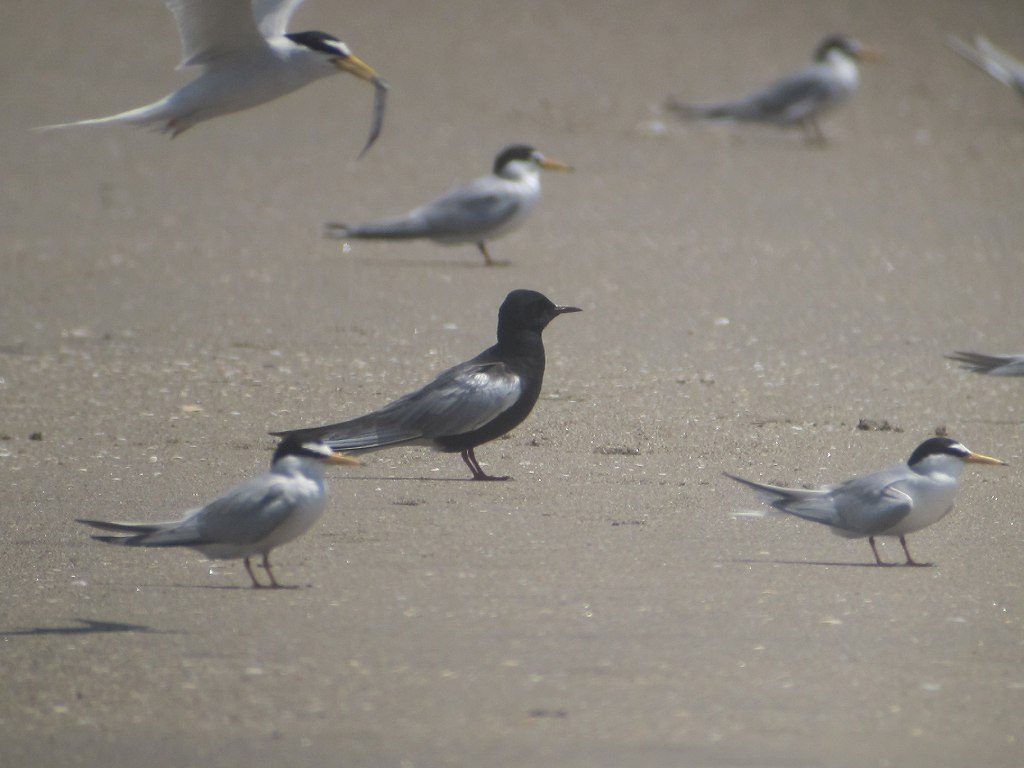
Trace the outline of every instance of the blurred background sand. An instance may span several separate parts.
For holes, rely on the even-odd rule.
[[[966,375],[941,356],[954,349],[1021,352],[1024,108],[1014,95],[949,52],[943,36],[980,33],[1024,56],[1024,8],[1017,2],[431,2],[307,2],[291,28],[333,31],[394,85],[382,139],[357,163],[370,120],[372,89],[350,77],[331,78],[259,109],[202,124],[174,140],[118,126],[35,135],[32,126],[105,115],[151,102],[185,83],[172,19],[158,0],[80,4],[46,1],[8,3],[1,34],[0,471],[5,487],[0,745],[10,765],[72,765],[619,766],[1020,765],[1024,754],[1024,657],[1021,520],[1023,382]],[[368,455],[363,469],[331,472],[331,509],[315,531],[276,554],[277,577],[301,590],[252,592],[240,563],[209,563],[193,552],[127,552],[94,544],[73,518],[168,519],[265,467],[274,443],[265,432],[337,420],[378,406],[492,343],[497,305],[518,286],[585,309],[549,327],[546,390],[532,417],[509,437],[477,450],[490,472],[514,474],[510,484],[472,484],[458,457],[411,449]],[[1012,466],[967,472],[955,514],[911,539],[912,551],[934,569],[874,569],[868,545],[792,519],[734,520],[729,514],[756,504],[722,469],[777,483],[823,483],[898,462],[937,427]],[[319,236],[323,222],[401,212],[485,171],[505,143],[529,142],[578,171],[544,176],[544,200],[524,228],[490,247],[510,267],[485,269],[473,247],[355,242],[347,254]],[[805,64],[822,35],[845,31],[886,52],[887,63],[863,66],[861,92],[822,124],[831,143],[808,149],[796,131],[677,123],[660,110],[666,95],[698,100],[737,95]]]

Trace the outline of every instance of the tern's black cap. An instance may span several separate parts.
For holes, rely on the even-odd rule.
[[[346,45],[338,38],[328,33],[320,31],[304,31],[306,32],[291,33],[284,35],[295,43],[306,47],[312,50],[331,56],[347,56],[351,55]]]
[[[922,442],[913,452],[907,462],[909,466],[914,466],[930,456],[939,455],[948,455],[958,458],[965,459],[970,455],[970,451],[959,441],[946,437],[933,437]]]
[[[494,174],[500,174],[501,170],[509,163],[515,161],[528,161],[533,158],[537,151],[533,146],[522,144],[508,145],[496,156],[493,169]]]
[[[850,36],[839,34],[835,34],[824,38],[819,44],[815,50],[813,57],[815,61],[824,61],[831,50],[838,50],[853,58],[859,58],[863,50],[863,46],[856,40]]]

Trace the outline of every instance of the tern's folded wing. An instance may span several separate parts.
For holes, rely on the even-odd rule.
[[[783,79],[752,95],[737,106],[738,116],[756,119],[795,121],[809,115],[836,96],[836,88],[818,69],[812,68]]]
[[[876,535],[896,525],[910,513],[913,507],[911,496],[898,488],[900,481],[905,480],[909,471],[904,465],[892,469],[852,479],[834,489],[832,495],[839,520],[838,527],[865,535]]]
[[[224,496],[210,503],[197,514],[190,526],[195,543],[249,544],[261,541],[288,519],[295,509],[295,500],[289,496],[286,479],[268,475],[243,483]],[[189,535],[183,531],[182,537]]]
[[[406,443],[428,443],[437,438],[471,432],[488,423],[515,403],[522,392],[520,377],[500,362],[467,362],[446,371],[423,389],[409,394],[370,414],[342,423],[273,434],[321,440],[335,450],[346,451],[370,450]]]
[[[416,213],[421,215],[432,236],[436,237],[484,234],[503,224],[517,213],[523,203],[520,197],[513,193],[497,179],[484,177],[451,192],[421,208]]]

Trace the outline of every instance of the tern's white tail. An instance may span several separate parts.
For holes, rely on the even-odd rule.
[[[73,127],[118,124],[125,124],[157,130],[163,133],[171,133],[173,137],[187,129],[192,124],[169,116],[166,106],[166,100],[162,100],[153,104],[106,117],[89,119],[66,123],[44,126],[34,129],[38,131],[47,131]]]

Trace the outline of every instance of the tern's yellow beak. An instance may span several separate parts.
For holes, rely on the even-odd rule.
[[[569,165],[553,159],[545,158],[538,163],[542,169],[554,171],[574,171],[573,167]]]
[[[972,452],[970,452],[965,462],[992,465],[1008,466],[1006,462],[999,459]]]
[[[335,453],[330,457],[324,459],[325,463],[335,465],[346,465],[350,466],[354,465],[357,466],[362,465],[360,461],[345,454]]]
[[[347,72],[367,81],[372,82],[376,82],[379,78],[375,70],[356,56],[351,55],[347,57],[334,59],[336,66],[342,71]]]
[[[865,46],[862,46],[858,52],[857,55],[858,60],[865,62],[877,63],[887,61],[883,53],[877,49]]]

